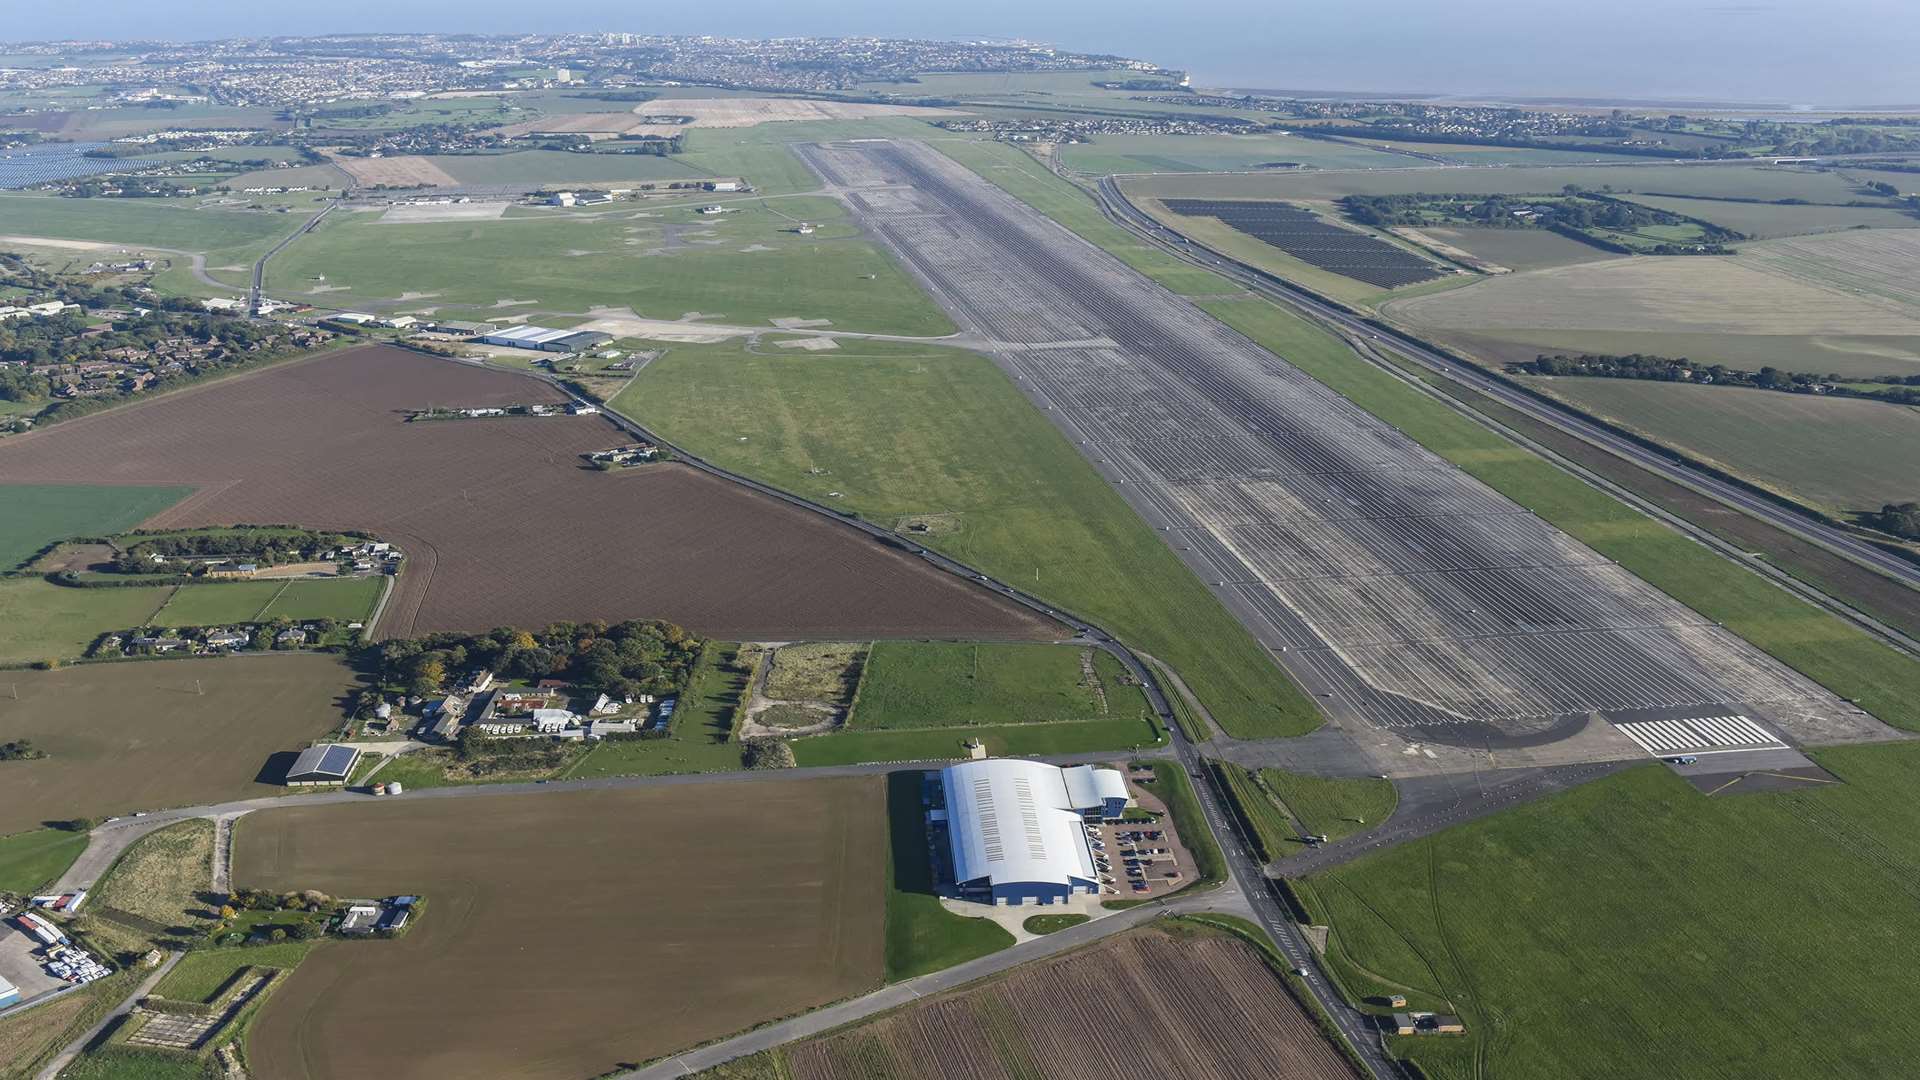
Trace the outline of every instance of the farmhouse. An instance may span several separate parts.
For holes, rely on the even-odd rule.
[[[286,781],[289,786],[308,786],[345,783],[359,760],[360,751],[352,747],[340,745],[321,745],[308,748],[300,753],[288,771]]]
[[[1002,905],[1061,902],[1076,894],[1098,895],[1101,885],[1086,827],[1087,821],[1119,817],[1129,801],[1124,778],[1116,770],[1077,766],[1069,769],[1019,759],[990,759],[960,763],[941,770],[929,823],[937,834],[944,832],[952,870],[943,877],[961,897]]]
[[[508,327],[480,335],[476,340],[481,343],[533,350],[556,352],[576,352],[612,340],[612,335],[594,331],[580,331],[546,328],[522,324]]]

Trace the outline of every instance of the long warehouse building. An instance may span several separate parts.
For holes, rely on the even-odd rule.
[[[951,887],[958,896],[998,905],[1050,904],[1078,894],[1097,895],[1101,888],[1086,823],[1120,816],[1130,801],[1124,777],[1116,770],[1081,766],[1067,768],[1021,759],[990,759],[961,763],[941,770],[939,786],[942,804],[928,815],[937,832],[944,828],[951,857]]]

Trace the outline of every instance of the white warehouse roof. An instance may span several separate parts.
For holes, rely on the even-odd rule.
[[[985,878],[997,885],[1031,881],[1066,885],[1098,882],[1081,815],[1071,799],[1063,770],[1053,765],[1017,759],[988,759],[952,765],[942,771],[956,882],[967,882]]]
[[[1096,769],[1086,764],[1061,770],[1067,793],[1069,806],[1077,812],[1100,807],[1109,799],[1119,799],[1124,805],[1129,799],[1124,779],[1118,771],[1111,769]]]
[[[546,328],[522,324],[488,332],[485,336],[498,342],[513,341],[524,341],[536,344],[549,343],[574,334],[576,330]]]

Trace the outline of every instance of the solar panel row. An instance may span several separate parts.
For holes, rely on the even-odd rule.
[[[1263,241],[1310,265],[1383,288],[1394,288],[1443,276],[1443,269],[1411,253],[1373,237],[1326,222],[1321,216],[1287,203],[1268,201],[1169,199],[1164,205],[1182,216],[1216,218],[1236,230]]]

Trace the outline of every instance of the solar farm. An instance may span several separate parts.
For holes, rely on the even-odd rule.
[[[1446,271],[1426,259],[1369,235],[1329,223],[1320,215],[1284,202],[1235,200],[1170,199],[1164,201],[1169,210],[1184,216],[1216,218],[1232,228],[1275,247],[1310,265],[1385,289],[1390,289],[1442,277]]]
[[[129,171],[164,159],[142,157],[96,158],[86,156],[88,151],[103,148],[106,143],[56,143],[25,147],[0,154],[0,190],[22,189],[53,182],[113,171]]]
[[[1596,711],[1625,720],[1743,704],[1843,713],[1825,692],[1449,464],[1323,386],[924,145],[863,143],[810,148],[805,156],[832,182],[848,188],[857,210],[955,313],[1003,346],[998,358],[1187,560],[1304,685],[1382,728],[1438,743],[1528,745],[1554,740]]]

